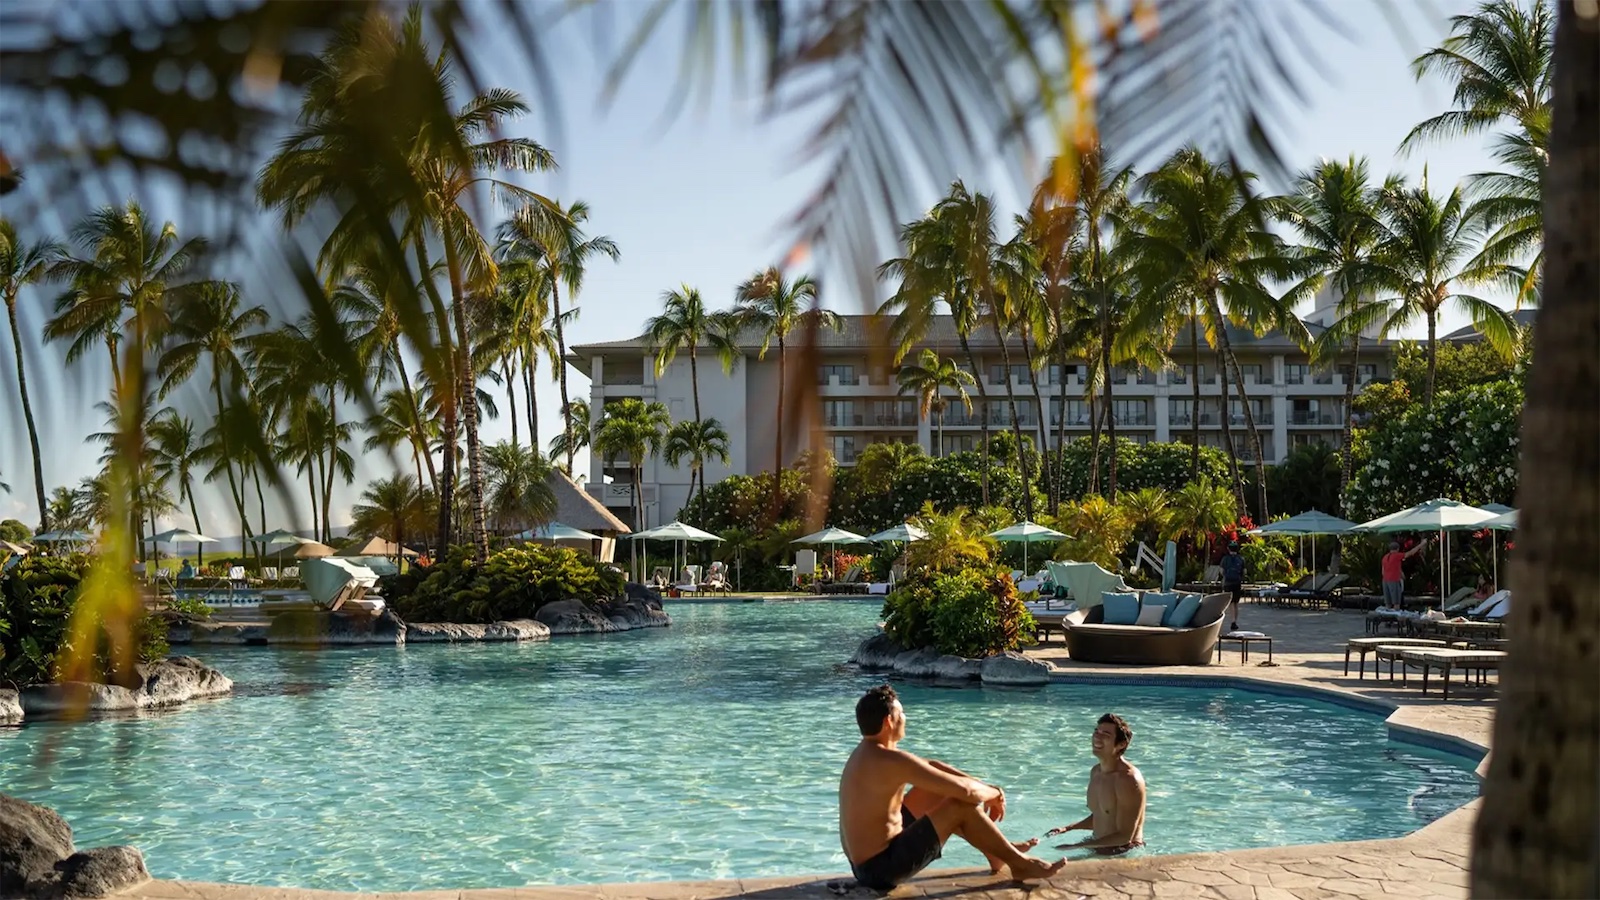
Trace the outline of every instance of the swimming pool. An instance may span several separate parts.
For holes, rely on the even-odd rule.
[[[157,877],[353,890],[392,890],[800,874],[845,871],[836,833],[836,774],[854,742],[853,701],[874,679],[840,665],[877,617],[877,603],[674,604],[675,627],[537,643],[316,650],[202,647],[195,651],[236,680],[236,695],[155,716],[0,728],[0,784],[6,792],[55,807],[73,824],[80,847],[127,842],[141,847]],[[1148,851],[1166,853],[1400,836],[1463,804],[1478,792],[1470,760],[1388,741],[1381,718],[1317,701],[1225,689],[1057,683],[1042,689],[955,688],[899,683],[910,721],[907,749],[944,759],[1008,788],[1007,834],[1021,838],[1081,818],[1091,729],[1104,710],[1125,714],[1136,731],[1129,756],[1149,781]],[[942,865],[978,865],[977,855],[953,844]]]

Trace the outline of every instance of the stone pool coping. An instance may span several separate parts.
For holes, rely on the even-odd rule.
[[[980,870],[931,871],[892,892],[889,897],[970,898],[974,900],[1133,900],[1137,898],[1201,898],[1205,900],[1338,900],[1345,897],[1467,898],[1469,837],[1482,800],[1476,800],[1400,838],[1123,859],[1074,861],[1049,882],[1027,887]],[[1484,708],[1437,704],[1414,688],[1398,691],[1382,682],[1330,675],[1343,651],[1342,641],[1332,648],[1321,634],[1303,652],[1286,640],[1276,668],[1243,668],[1226,664],[1237,656],[1227,654],[1222,665],[1144,669],[1071,663],[1060,644],[1037,647],[1029,654],[1057,663],[1052,680],[1059,683],[1127,683],[1225,687],[1328,702],[1384,716],[1389,738],[1481,761],[1480,776],[1487,764],[1489,727]],[[345,898],[400,900],[704,900],[748,896],[774,900],[829,900],[842,895],[828,886],[847,875],[811,876],[690,882],[659,882],[381,893],[361,893],[155,880],[116,896],[149,900],[339,900]],[[1271,615],[1253,610],[1252,614],[1291,628],[1322,619],[1343,633],[1351,622],[1318,614]],[[859,888],[843,893],[852,900],[868,900],[882,895]]]

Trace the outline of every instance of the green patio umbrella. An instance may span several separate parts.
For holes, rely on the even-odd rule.
[[[1311,572],[1316,573],[1315,561],[1316,553],[1315,539],[1317,535],[1334,535],[1348,533],[1357,527],[1356,523],[1312,509],[1280,521],[1267,524],[1251,530],[1249,534],[1307,535],[1311,537]]]
[[[1447,532],[1457,530],[1471,530],[1483,527],[1486,521],[1496,518],[1495,514],[1486,510],[1446,498],[1437,498],[1356,526],[1352,531],[1372,533],[1389,533],[1415,531],[1438,531],[1441,541],[1439,590],[1441,602],[1449,594]]]
[[[1024,574],[1027,574],[1028,564],[1028,545],[1037,541],[1056,541],[1067,538],[1068,535],[1026,520],[1014,525],[989,534],[990,537],[1003,542],[1021,542],[1024,546]]]
[[[817,544],[829,546],[833,561],[831,565],[837,578],[837,544],[850,544],[871,543],[868,538],[846,530],[831,526],[792,541],[793,544]]]

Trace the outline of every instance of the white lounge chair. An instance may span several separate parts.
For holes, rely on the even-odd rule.
[[[792,586],[796,588],[805,587],[809,589],[815,589],[817,570],[817,554],[815,550],[804,549],[796,552]],[[809,582],[805,581],[809,577]]]
[[[1479,617],[1488,618],[1490,613],[1500,604],[1509,598],[1511,592],[1507,589],[1503,589],[1496,592],[1471,609],[1467,611],[1465,615],[1470,618]]]
[[[268,567],[264,566],[262,569],[262,577],[264,581],[271,582],[277,582],[280,577],[280,572],[278,567]]]
[[[678,583],[672,586],[681,594],[686,593],[697,593],[700,589],[700,573],[701,567],[697,565],[685,565]]]
[[[715,560],[707,570],[705,579],[701,582],[700,589],[706,592],[718,592],[726,595],[731,592],[731,587],[728,581],[725,563]]]

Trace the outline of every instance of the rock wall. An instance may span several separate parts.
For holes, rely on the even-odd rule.
[[[126,890],[151,879],[139,850],[125,846],[98,848],[75,852],[71,828],[63,818],[51,810],[0,793],[0,898],[102,897]]]
[[[24,713],[18,692],[12,689],[0,689],[0,724],[8,724],[18,722],[23,718]]]
[[[486,624],[426,623],[413,623],[406,626],[405,643],[443,643],[548,640],[552,630],[540,622],[527,619]]]
[[[654,593],[646,590],[639,596],[591,605],[577,600],[557,601],[540,608],[535,618],[486,624],[440,623],[406,623],[388,609],[376,618],[364,615],[347,616],[319,611],[296,611],[279,614],[269,623],[180,622],[169,626],[169,642],[175,644],[289,645],[398,645],[408,643],[455,643],[459,642],[544,640],[554,635],[608,633],[671,625],[671,617],[663,611]],[[0,722],[5,721],[4,703],[0,698]]]
[[[979,681],[985,684],[1020,686],[1044,685],[1050,681],[1051,665],[1013,651],[997,654],[981,660],[943,654],[932,648],[908,649],[899,646],[884,633],[880,632],[861,641],[849,661],[866,671],[887,671],[900,676],[946,680]]]
[[[118,685],[76,682],[65,682],[30,686],[22,689],[19,698],[23,714],[30,715],[85,709],[99,711],[143,709],[172,706],[198,698],[231,693],[234,683],[220,672],[191,657],[173,657],[150,664],[140,664],[137,668],[139,684],[131,688]]]

